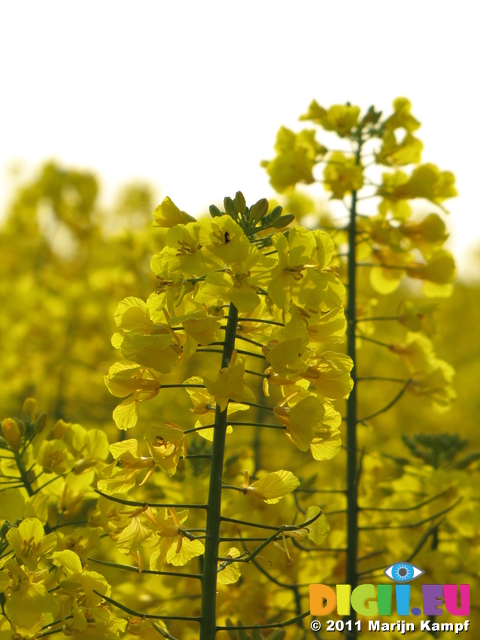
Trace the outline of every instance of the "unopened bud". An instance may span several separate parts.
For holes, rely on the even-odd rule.
[[[47,414],[44,412],[40,414],[40,415],[35,422],[34,429],[35,433],[38,434],[42,432],[46,424],[47,420]]]
[[[2,421],[1,425],[1,429],[6,441],[11,448],[15,450],[19,450],[21,446],[22,442],[22,433],[18,423],[11,418],[7,418]]]
[[[55,423],[53,431],[53,435],[55,439],[62,439],[67,431],[69,427],[69,424],[68,424],[61,419],[60,419]]]
[[[9,530],[11,527],[11,525],[7,518],[4,522],[0,528],[0,538],[4,539],[6,538],[6,534]]]
[[[259,220],[263,218],[267,212],[269,204],[267,199],[263,198],[255,203],[250,210],[250,216],[252,220]],[[279,216],[282,210],[281,207],[277,207],[279,210]]]
[[[85,471],[86,471],[95,465],[95,460],[82,458],[82,459],[76,461],[73,466],[73,470],[76,475],[81,474]]]
[[[25,400],[22,408],[21,417],[24,418],[28,418],[31,423],[33,423],[35,419],[37,412],[37,401],[33,398],[30,397]]]

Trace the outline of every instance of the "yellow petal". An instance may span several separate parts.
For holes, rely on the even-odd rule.
[[[190,560],[195,557],[202,555],[204,552],[204,546],[202,542],[198,540],[189,540],[182,536],[180,549],[178,549],[177,545],[171,545],[166,554],[166,561],[175,566],[183,566]]]
[[[157,206],[153,213],[154,221],[151,226],[166,227],[171,227],[177,224],[186,224],[189,222],[194,222],[196,219],[185,212],[179,209],[168,196]]]
[[[136,548],[146,539],[152,535],[152,531],[141,523],[139,517],[133,517],[130,523],[121,533],[117,541],[117,547],[121,553],[128,555],[132,549]]]
[[[136,402],[134,397],[129,397],[122,401],[113,411],[113,418],[118,428],[123,430],[127,430],[134,427],[137,423],[138,419],[138,403]]]
[[[232,584],[238,581],[241,576],[239,565],[239,563],[233,562],[228,563],[224,561],[220,561],[218,564],[217,583],[222,584]],[[241,555],[238,549],[232,546],[224,557],[227,558],[237,558]]]
[[[254,498],[262,500],[270,504],[276,503],[281,498],[291,492],[301,484],[296,476],[289,471],[279,470],[279,471],[267,474],[251,484],[247,489],[247,494]]]

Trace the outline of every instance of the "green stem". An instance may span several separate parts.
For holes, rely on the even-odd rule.
[[[93,588],[93,592],[98,595],[112,605],[117,607],[127,613],[136,617],[148,619],[167,620],[193,621],[197,622],[201,621],[199,617],[189,616],[173,616],[150,614],[146,614],[135,610],[128,607],[124,605],[118,601],[94,589]]]
[[[197,574],[178,572],[161,571],[142,569],[142,572],[137,566],[115,563],[101,560],[88,556],[86,560],[92,561],[101,565],[116,569],[124,570],[137,573],[142,573],[146,574],[168,576],[182,578],[187,578],[200,579],[202,575]]]
[[[258,376],[264,378],[269,378],[269,375],[267,374],[262,373],[246,369],[245,372],[246,373]]]
[[[258,625],[248,625],[226,626],[219,626],[218,629],[221,630],[252,630],[284,628],[288,626],[292,625],[302,619],[310,615],[310,611],[308,611],[295,617],[283,622],[266,624]]]
[[[384,347],[390,350],[392,349],[392,345],[378,340],[361,334],[358,337],[362,340]]]
[[[242,487],[233,485],[223,484],[223,489],[227,489],[234,490],[240,492],[242,492],[245,496],[247,493],[247,487]]]
[[[372,317],[368,317],[360,318],[356,320],[357,324],[361,322],[385,321],[397,321],[402,316],[370,316]]]
[[[282,327],[284,326],[284,324],[280,322],[266,319],[259,318],[245,317],[246,318],[241,318],[240,323],[249,322],[262,323],[276,325]]]
[[[247,422],[233,421],[229,421],[229,425],[234,426],[249,426],[261,428],[277,429],[281,430],[285,430],[286,428],[285,426],[281,425],[268,424],[256,422]]]
[[[35,493],[28,478],[28,473],[23,464],[21,455],[18,451],[14,451],[14,455],[17,467],[20,474],[21,478],[20,478],[27,492],[30,497],[34,495]]]
[[[378,376],[364,376],[360,377],[357,377],[357,382],[362,381],[383,381],[400,383],[404,384],[407,382],[405,379],[399,378],[390,377]]]
[[[357,389],[356,380],[357,374],[355,325],[356,327],[356,249],[357,231],[356,227],[357,209],[357,191],[352,191],[348,232],[348,291],[346,315],[347,323],[347,353],[353,362],[352,378],[353,382],[353,387],[347,402],[346,431],[347,453],[347,543],[346,566],[346,583],[351,585],[352,590],[357,586],[358,576],[358,536],[359,532],[358,523],[357,448]],[[356,640],[357,634],[355,625],[356,614],[352,607],[350,618],[352,622],[352,630],[346,633],[346,637],[352,640]],[[360,165],[362,142],[361,131],[358,132],[355,160],[356,166]]]
[[[404,385],[400,391],[387,405],[365,417],[358,420],[359,423],[364,423],[369,420],[387,411],[398,402],[405,392],[410,384],[411,380],[406,380]]]
[[[140,507],[169,508],[202,509],[206,511],[207,505],[201,504],[179,503],[152,503],[143,501],[136,501],[119,498],[105,493],[98,489],[94,489],[95,492],[105,498],[111,501],[129,506]]]
[[[262,343],[260,343],[257,341],[252,339],[245,336],[242,336],[238,334],[236,336],[238,340],[240,340],[254,345],[261,348],[263,347]]]
[[[269,525],[265,525],[260,523],[256,523],[242,520],[226,517],[222,516],[221,521],[227,522],[244,526],[249,526],[257,528],[269,530],[273,530],[277,531],[279,526]]]
[[[244,404],[248,406],[258,408],[263,410],[272,411],[273,411],[273,407],[271,407],[264,405],[256,403],[254,403],[246,401],[242,401],[242,404]]]
[[[213,640],[216,635],[216,598],[218,553],[220,533],[221,513],[222,483],[226,432],[227,428],[227,407],[223,412],[217,404],[215,415],[215,422],[211,464],[206,526],[206,533],[204,563],[202,582],[202,595],[200,640]],[[228,367],[235,347],[235,334],[237,326],[238,312],[234,305],[230,304],[221,364],[221,368]]]

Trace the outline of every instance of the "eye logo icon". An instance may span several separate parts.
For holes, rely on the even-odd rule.
[[[390,579],[398,583],[406,583],[410,582],[424,574],[424,571],[413,565],[407,562],[401,562],[390,565],[383,573]]]

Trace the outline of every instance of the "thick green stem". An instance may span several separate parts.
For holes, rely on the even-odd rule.
[[[357,389],[356,380],[357,376],[356,357],[356,243],[357,192],[353,190],[350,209],[350,217],[348,229],[348,293],[346,314],[347,322],[347,353],[353,361],[352,377],[353,381],[353,387],[347,402],[346,430],[347,440],[347,545],[346,570],[346,583],[351,585],[352,590],[357,586],[358,574],[358,492],[357,445]],[[352,640],[357,639],[357,632],[355,627],[356,615],[353,608],[350,617],[352,621],[352,630],[346,632],[346,637]],[[359,131],[355,160],[357,165],[360,164],[362,141]]]
[[[14,455],[17,467],[21,477],[21,481],[23,484],[29,496],[33,496],[35,492],[32,487],[30,481],[28,477],[28,473],[23,464],[22,457],[18,451],[14,451]]]
[[[206,525],[205,555],[204,559],[202,583],[202,606],[200,640],[214,640],[216,633],[216,597],[218,552],[220,535],[221,513],[222,483],[225,443],[227,424],[227,408],[222,412],[217,404],[215,416],[214,436],[212,450],[210,478]],[[228,319],[222,356],[221,367],[228,367],[230,362],[235,345],[235,335],[237,326],[238,312],[234,305],[230,304]]]

